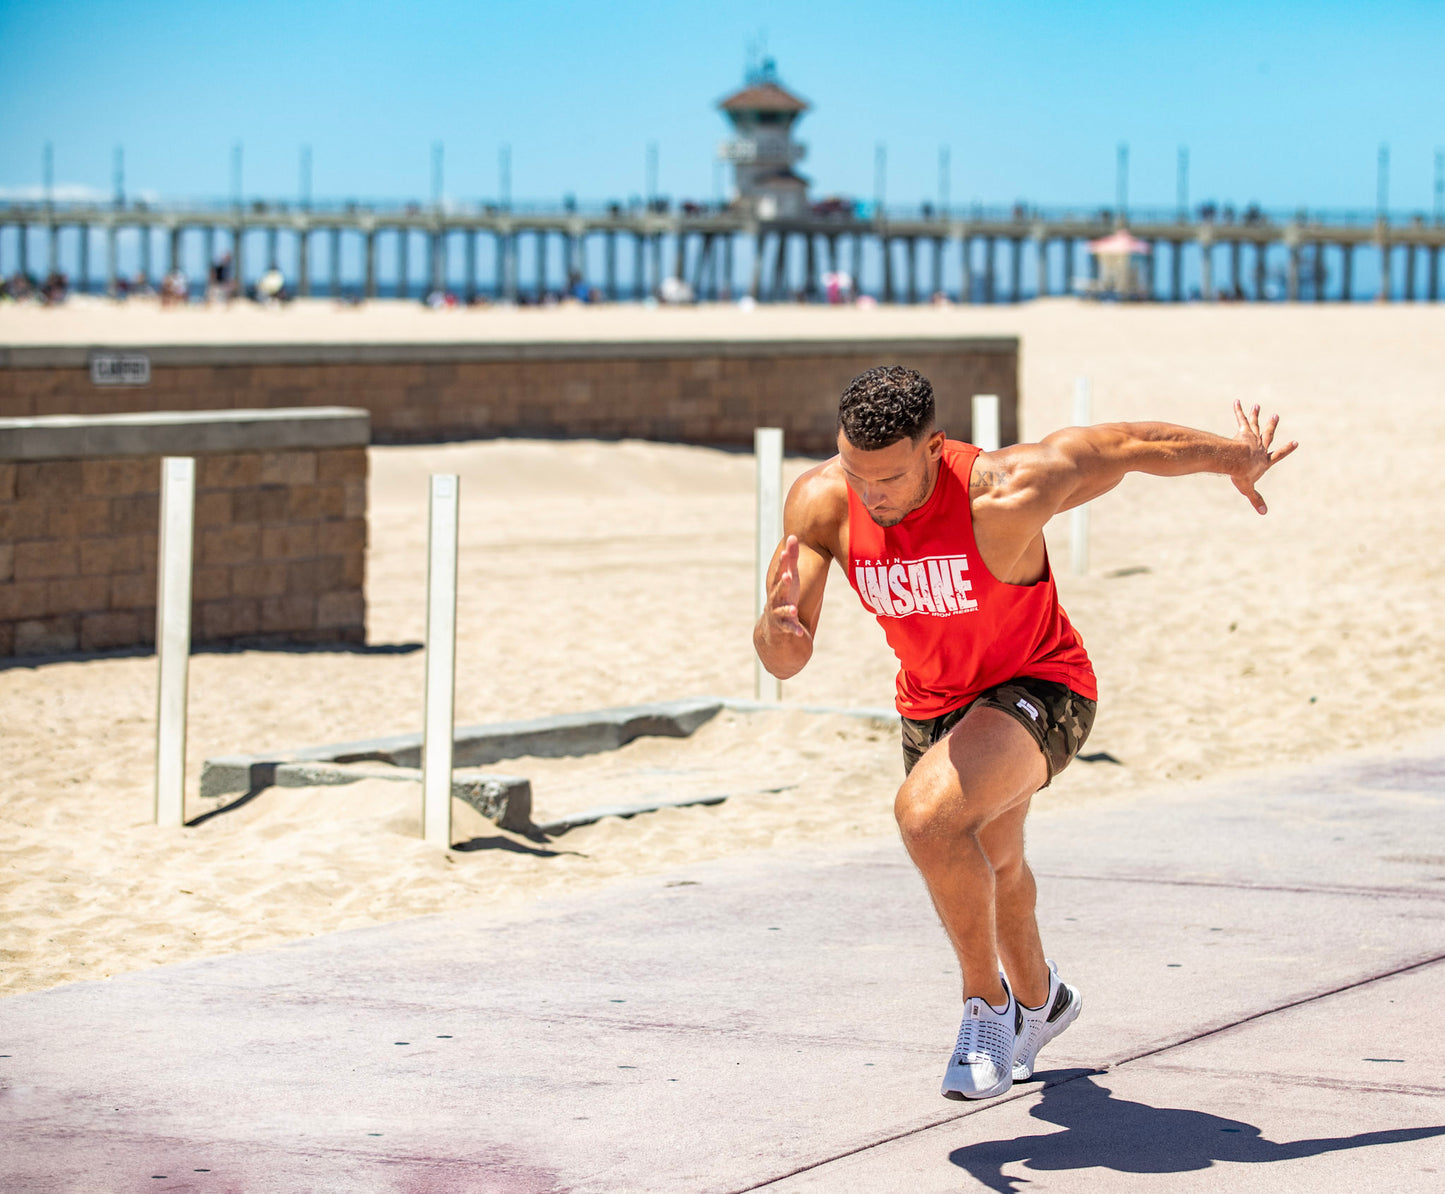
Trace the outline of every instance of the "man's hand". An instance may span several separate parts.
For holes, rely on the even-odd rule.
[[[1283,448],[1271,451],[1271,447],[1279,419],[1278,415],[1272,416],[1262,431],[1260,425],[1260,407],[1256,404],[1249,415],[1245,413],[1240,402],[1236,399],[1233,407],[1238,428],[1234,441],[1246,448],[1247,456],[1243,469],[1231,473],[1231,479],[1236,488],[1249,500],[1260,515],[1268,513],[1266,503],[1256,490],[1255,483],[1275,464],[1284,459],[1298,447],[1298,442],[1292,441]]]
[[[774,632],[811,641],[811,635],[799,618],[798,606],[801,596],[801,586],[798,567],[799,542],[796,536],[788,535],[779,559],[776,575],[767,595],[765,615],[769,638]]]

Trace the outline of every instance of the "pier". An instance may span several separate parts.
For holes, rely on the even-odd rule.
[[[591,301],[636,301],[665,295],[664,282],[675,278],[696,300],[824,301],[827,274],[847,273],[855,289],[885,303],[918,303],[942,295],[953,301],[992,303],[1080,292],[1094,267],[1087,243],[1124,226],[1150,247],[1144,297],[1149,300],[1349,301],[1360,297],[1439,302],[1445,222],[1418,214],[1394,219],[1357,213],[1280,215],[1252,210],[1240,219],[1168,213],[974,208],[964,212],[923,209],[862,215],[815,205],[808,213],[770,220],[720,206],[652,204],[517,210],[490,206],[365,205],[16,203],[0,204],[0,274],[48,275],[70,261],[76,291],[123,292],[122,247],[151,285],[176,266],[232,254],[234,275],[244,282],[285,261],[288,293],[377,298],[384,264],[394,269],[396,298],[450,292],[460,301],[527,302],[549,295],[584,292]],[[1358,262],[1371,254],[1380,285],[1357,295]]]

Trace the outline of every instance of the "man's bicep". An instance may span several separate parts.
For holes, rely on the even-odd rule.
[[[1041,527],[1056,514],[1076,507],[1103,495],[1115,487],[1129,469],[1119,449],[1117,429],[1112,424],[1087,427],[1069,427],[1053,433],[1036,444],[1019,445],[1006,451],[1018,453],[1016,472],[1021,506],[1026,508]]]

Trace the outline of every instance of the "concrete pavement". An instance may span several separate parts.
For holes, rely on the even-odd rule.
[[[1445,1172],[1445,741],[1410,756],[1259,776],[1064,809],[1038,800],[1030,837],[1048,949],[1086,1000],[1079,1022],[1042,1054],[1036,1079],[987,1104],[947,1103],[936,1091],[958,1023],[955,969],[920,882],[896,842],[725,860],[546,905],[501,923],[473,909],[0,1001],[0,1189],[7,1191],[518,1191],[1441,1190]]]

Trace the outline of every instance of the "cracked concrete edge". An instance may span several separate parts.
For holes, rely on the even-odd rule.
[[[849,708],[820,705],[793,705],[714,697],[694,697],[647,704],[457,728],[454,732],[454,762],[457,767],[481,767],[519,756],[572,757],[617,749],[642,736],[688,737],[724,709],[742,713],[799,712],[823,716],[844,716],[895,724],[898,714],[888,708]],[[417,768],[421,763],[422,734],[412,733],[269,753],[217,756],[204,761],[199,792],[204,799],[262,789],[277,783],[278,768],[294,764],[339,764],[384,763],[396,768]]]
[[[645,813],[655,812],[665,808],[680,808],[693,806],[721,804],[729,798],[725,793],[706,796],[656,800],[632,804],[602,806],[536,824],[535,831],[547,836],[557,836],[571,829],[595,823],[609,816],[628,818]]]
[[[525,754],[541,757],[569,757],[613,750],[643,736],[688,737],[723,709],[722,699],[703,697],[459,728],[454,731],[454,764],[459,767],[480,767]],[[200,796],[210,798],[273,786],[278,766],[294,763],[384,763],[399,767],[418,767],[421,761],[422,734],[416,733],[263,754],[215,756],[203,764]]]
[[[523,777],[487,774],[462,769],[452,772],[452,797],[463,801],[500,827],[522,833],[533,831],[531,818],[532,794],[530,780]],[[297,788],[301,787],[347,785],[369,779],[420,783],[423,777],[420,769],[304,761],[276,765],[273,775],[273,786]]]

